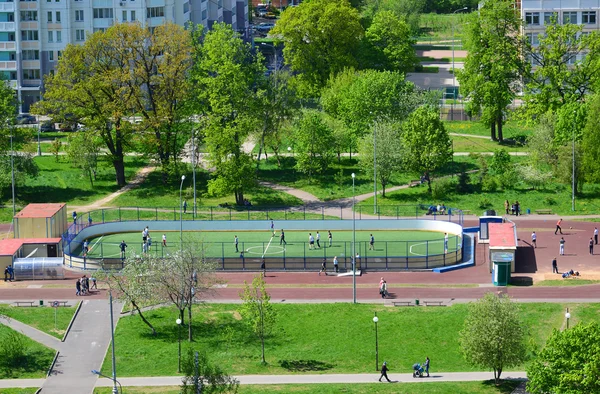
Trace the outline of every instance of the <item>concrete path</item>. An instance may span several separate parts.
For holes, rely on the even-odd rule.
[[[50,375],[42,385],[42,394],[88,393],[92,392],[97,380],[97,376],[91,373],[93,369],[100,370],[111,340],[109,304],[107,300],[85,300],[63,345],[56,363]],[[114,318],[115,328],[119,317],[119,313],[123,305],[115,301],[114,306]]]
[[[349,383],[376,383],[380,375],[377,371],[372,374],[305,374],[283,375],[242,375],[234,377],[243,385],[256,384],[325,384],[338,383],[342,384]],[[430,377],[426,377],[421,379],[413,378],[411,373],[403,374],[388,374],[389,378],[394,382],[401,383],[408,383],[417,382],[421,383],[432,382],[482,381],[486,380],[493,379],[493,372],[461,372],[445,373],[431,372]],[[181,384],[181,377],[131,377],[132,378],[117,378],[123,387],[132,386],[175,386]],[[526,379],[526,372],[505,372],[502,377],[504,379]],[[112,387],[112,381],[108,379],[102,378],[97,381],[96,387]]]
[[[23,334],[37,342],[55,350],[61,350],[61,346],[63,343],[58,339],[46,333],[13,319],[0,315],[0,324],[10,327],[10,328]]]
[[[320,201],[319,198],[309,193],[302,190],[282,185],[264,181],[259,181],[259,185],[270,188],[274,190],[281,191],[301,199],[305,203],[309,203],[307,204],[318,202]]]

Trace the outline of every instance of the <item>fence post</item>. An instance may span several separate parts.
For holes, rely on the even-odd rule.
[[[158,209],[159,208],[155,207],[155,220],[158,221]]]
[[[399,219],[399,206],[396,206],[396,219]]]
[[[419,218],[418,217],[418,210],[419,206],[417,204],[415,207],[415,219]]]
[[[306,271],[306,244],[304,241],[303,246],[303,261],[304,271]]]
[[[303,215],[304,219],[302,220],[306,220],[306,207],[307,206],[303,205]]]
[[[386,241],[385,244],[385,262],[386,270],[390,269],[389,268],[388,263],[388,241]]]
[[[119,207],[118,209],[119,223],[121,220],[121,207]]]
[[[105,223],[105,209],[102,209],[101,212],[102,212],[101,217],[102,215],[102,223]]]
[[[429,246],[429,241],[426,241],[426,257],[425,255],[426,263],[426,268],[430,268],[428,266],[429,254],[428,250]]]
[[[210,210],[210,219],[212,222],[213,218],[213,208],[211,205]]]
[[[324,215],[324,206],[321,206],[322,214],[322,220],[325,220]]]
[[[221,245],[222,243],[222,269],[225,270],[225,263],[224,248],[224,244],[222,241]]]

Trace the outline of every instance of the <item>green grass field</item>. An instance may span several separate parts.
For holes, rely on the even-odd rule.
[[[409,373],[414,362],[422,361],[428,355],[431,360],[432,370],[446,372],[479,370],[466,362],[460,351],[458,336],[468,312],[468,305],[462,304],[439,308],[391,308],[378,304],[337,303],[333,304],[273,304],[277,317],[272,333],[265,341],[267,366],[260,363],[261,343],[250,331],[239,314],[240,305],[224,304],[207,304],[195,306],[193,319],[194,337],[193,348],[207,352],[213,362],[231,374],[347,373],[373,373],[375,334],[372,318],[375,311],[379,319],[378,328],[380,360],[387,360],[394,373]],[[157,336],[151,336],[148,329],[138,316],[121,317],[116,330],[117,363],[120,376],[163,376],[176,375],[178,347],[176,318],[179,314],[173,306],[145,312],[145,317],[157,328]],[[527,328],[531,357],[541,348],[552,331],[564,325],[564,308],[569,307],[572,325],[599,320],[600,304],[520,303],[520,316]],[[111,357],[109,351],[102,368],[103,373],[110,374]],[[522,370],[526,365],[520,365],[511,370]],[[183,341],[182,345],[185,349],[189,342]]]
[[[75,311],[76,307],[61,307],[57,308],[47,307],[28,308],[11,306],[10,305],[0,304],[0,315],[4,315],[20,322],[31,326],[55,337],[61,340]],[[55,311],[56,313],[56,329],[55,326]]]
[[[265,231],[239,231],[185,232],[183,238],[185,243],[203,243],[206,256],[210,258],[238,257],[243,250],[246,258],[301,257],[316,257],[351,256],[353,231],[332,231],[332,243],[329,247],[327,230],[320,232],[320,248],[316,246],[317,231],[310,232],[315,239],[314,249],[309,246],[309,231],[284,231],[286,244],[281,243],[279,228],[274,235],[269,227],[269,222],[265,221]],[[440,232],[426,231],[356,231],[356,251],[363,257],[389,257],[438,255],[444,253],[444,234]],[[88,257],[92,258],[120,256],[119,244],[124,240],[128,246],[128,253],[142,251],[141,229],[139,233],[112,234],[90,239]],[[162,246],[162,233],[150,233],[152,239],[151,250],[163,256],[171,250],[178,250],[180,243],[179,232],[167,232],[167,248]],[[461,238],[450,234],[446,251],[451,254],[462,246]],[[370,249],[370,233],[375,237],[374,249]],[[235,250],[234,235],[238,236],[238,252]],[[77,251],[81,256],[82,252],[80,247]]]
[[[36,378],[45,378],[47,370],[52,362],[55,352],[48,348],[17,332],[18,335],[22,337],[25,345],[25,358],[17,365],[12,365],[8,368],[0,362],[0,379],[13,379]],[[0,341],[7,341],[6,336],[12,329],[4,325],[0,324]],[[22,391],[26,393],[29,391]]]

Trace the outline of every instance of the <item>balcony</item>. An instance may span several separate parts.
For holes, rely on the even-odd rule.
[[[16,50],[16,42],[12,41],[6,41],[4,42],[0,42],[0,51],[15,50]]]
[[[0,61],[0,70],[4,71],[7,70],[16,70],[17,68],[17,62],[15,61]]]
[[[3,2],[1,3],[0,4],[0,12],[13,12],[15,11],[15,7],[13,2]]]
[[[0,32],[4,32],[8,31],[10,32],[14,32],[15,30],[16,25],[15,22],[0,22]]]

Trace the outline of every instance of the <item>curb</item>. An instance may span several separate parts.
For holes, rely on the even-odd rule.
[[[82,301],[79,301],[75,312],[61,340],[61,342],[65,342],[66,339],[75,320],[82,305]]]
[[[59,355],[60,351],[56,351],[56,353],[52,362],[50,366],[47,371],[46,375],[47,379],[50,375],[56,362]],[[41,390],[41,389],[42,388],[38,389]]]

